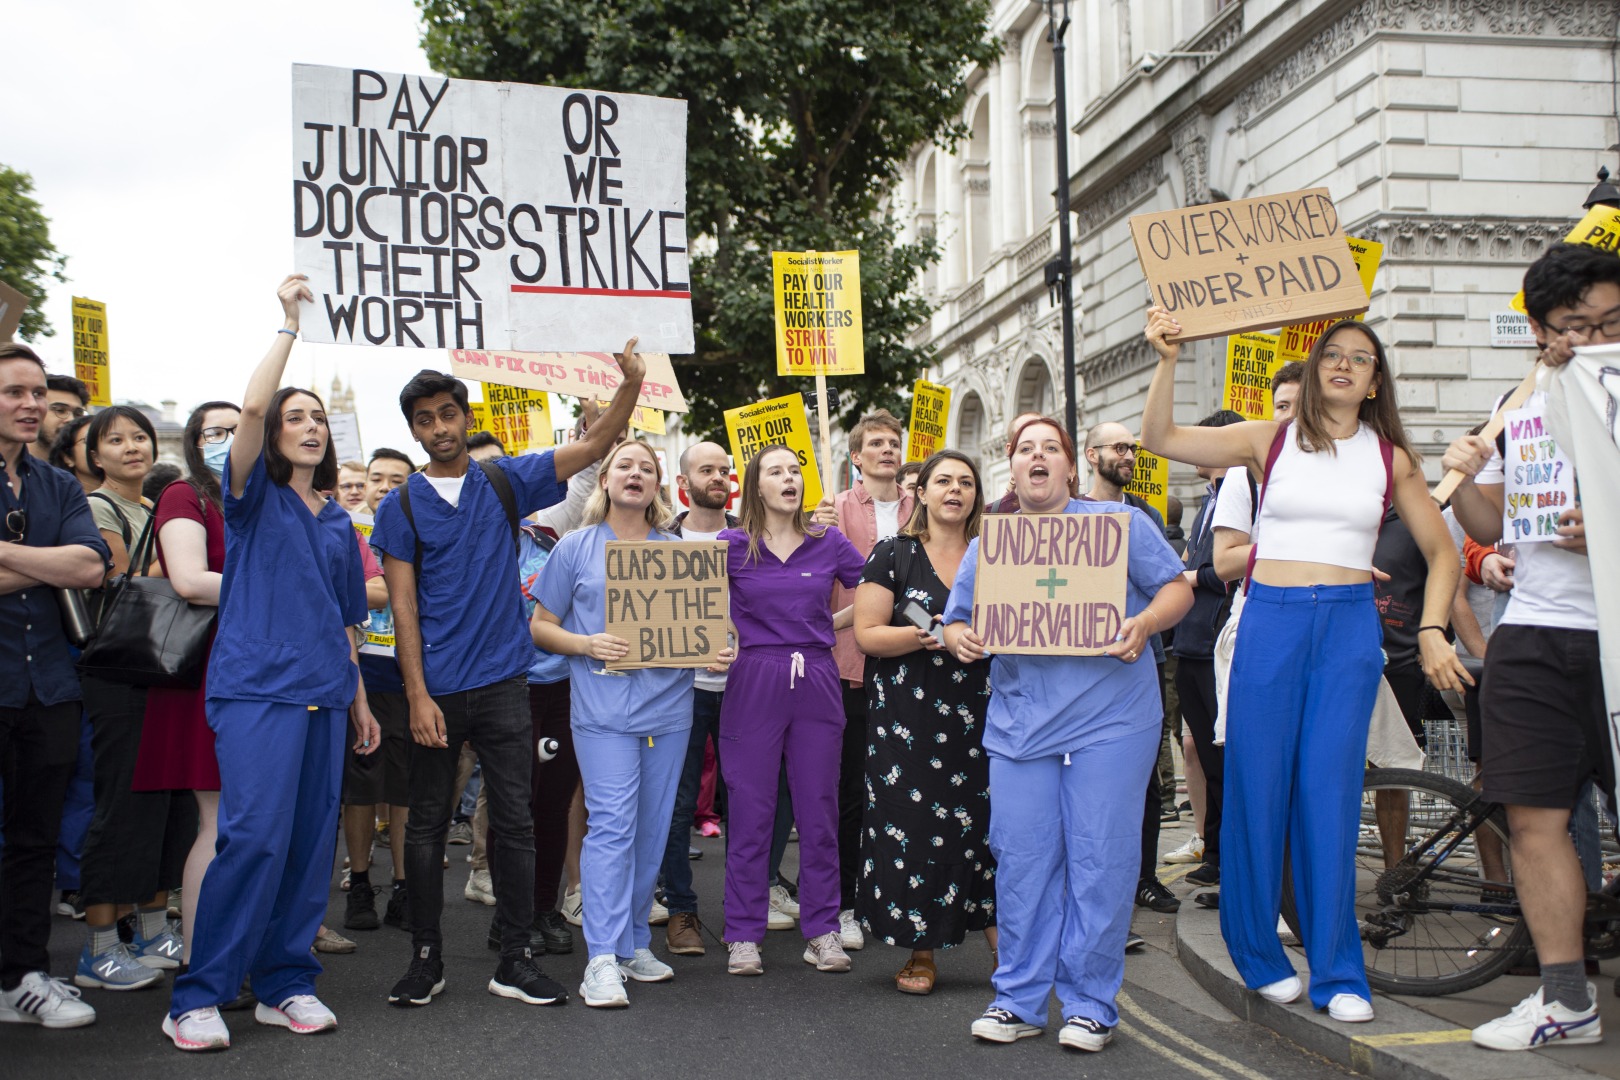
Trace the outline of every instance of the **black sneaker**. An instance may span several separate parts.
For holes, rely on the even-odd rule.
[[[344,928],[356,930],[376,930],[380,924],[375,903],[375,895],[376,889],[368,884],[353,883],[347,895],[345,914],[343,924]]]
[[[538,915],[533,923],[531,941],[537,940],[542,943],[541,948],[546,954],[561,955],[571,954],[574,947],[574,936],[570,927],[559,911],[552,910]]]
[[[1125,946],[1125,951],[1129,953],[1143,948],[1146,944],[1145,938],[1131,930],[1127,935]]]
[[[1075,1016],[1069,1018],[1059,1033],[1060,1046],[1094,1052],[1101,1050],[1113,1040],[1114,1028],[1090,1018]]]
[[[1148,877],[1140,880],[1135,896],[1135,904],[1161,913],[1173,913],[1179,911],[1182,902],[1156,878]]]
[[[1220,871],[1218,865],[1206,862],[1187,875],[1184,880],[1191,884],[1207,887],[1220,885]]]
[[[395,986],[388,997],[390,1004],[403,1007],[427,1005],[445,986],[443,967],[438,948],[428,945],[418,947],[405,976]]]
[[[392,888],[383,919],[388,925],[404,929],[408,929],[406,921],[408,902],[408,886],[401,884],[397,884]]]
[[[489,992],[498,996],[519,1000],[532,1005],[561,1005],[567,1001],[568,994],[563,986],[545,975],[533,961],[531,951],[526,949],[520,954],[503,957],[488,986]]]
[[[1040,1027],[1023,1022],[1019,1017],[1007,1010],[991,1007],[979,1018],[972,1023],[970,1031],[973,1036],[982,1040],[1000,1043],[1012,1043],[1024,1038],[1041,1035],[1042,1031]]]

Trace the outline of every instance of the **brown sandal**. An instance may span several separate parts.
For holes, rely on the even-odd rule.
[[[897,989],[903,993],[921,995],[926,995],[932,992],[937,976],[937,968],[932,960],[913,956],[896,976]],[[921,988],[906,985],[904,980],[916,980],[921,982]]]

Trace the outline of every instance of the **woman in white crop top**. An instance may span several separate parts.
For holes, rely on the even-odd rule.
[[[1145,405],[1141,443],[1152,451],[1191,465],[1244,467],[1266,477],[1260,495],[1258,543],[1232,664],[1228,702],[1221,925],[1230,955],[1247,985],[1273,1002],[1293,1001],[1303,989],[1275,933],[1285,846],[1292,857],[1303,937],[1311,970],[1310,1001],[1343,1022],[1373,1019],[1354,905],[1354,863],[1368,726],[1383,664],[1381,623],[1373,602],[1372,553],[1386,506],[1392,503],[1421,549],[1429,566],[1419,642],[1423,671],[1437,688],[1458,690],[1467,678],[1444,636],[1459,569],[1456,551],[1403,431],[1382,343],[1363,323],[1345,319],[1328,327],[1309,354],[1293,421],[1253,421],[1221,427],[1179,427],[1172,420],[1179,325],[1163,308],[1149,308],[1146,337],[1161,357]]]

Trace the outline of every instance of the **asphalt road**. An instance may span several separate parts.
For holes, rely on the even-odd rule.
[[[989,952],[981,937],[940,955],[940,982],[930,997],[900,995],[891,982],[905,955],[878,943],[854,954],[853,972],[821,974],[801,961],[802,940],[796,932],[772,932],[764,946],[764,978],[728,977],[715,931],[704,958],[667,957],[678,973],[670,984],[629,984],[630,1008],[600,1011],[583,1006],[576,993],[585,962],[582,938],[573,955],[546,957],[542,967],[569,987],[572,998],[563,1008],[536,1008],[492,996],[484,989],[497,959],[484,945],[491,909],[462,899],[467,847],[453,847],[446,883],[446,991],[426,1008],[403,1010],[388,1006],[385,995],[409,962],[409,938],[394,928],[349,933],[361,946],[354,954],[327,957],[319,992],[340,1019],[336,1032],[308,1038],[253,1023],[251,1011],[227,1014],[234,1046],[223,1054],[183,1055],[158,1029],[168,1003],[167,983],[137,992],[83,991],[100,1015],[95,1026],[66,1032],[11,1025],[0,1026],[0,1078],[263,1077],[550,1077],[813,1076],[894,1078],[1076,1076],[1250,1080],[1350,1075],[1257,1026],[1236,1020],[1192,983],[1170,954],[1171,918],[1138,910],[1137,927],[1150,944],[1128,960],[1120,1029],[1113,1045],[1096,1055],[1059,1048],[1055,1007],[1047,1034],[1010,1045],[989,1045],[970,1038],[968,1027],[988,1003]],[[694,866],[700,903],[718,922],[724,841],[701,840],[706,856]],[[84,933],[82,925],[56,918],[51,947],[55,975],[71,974]],[[329,924],[340,927],[344,898],[334,877]],[[381,881],[388,856],[382,848],[374,875]],[[1176,828],[1166,832],[1165,848],[1184,839]],[[654,928],[654,949],[663,956],[662,929]]]

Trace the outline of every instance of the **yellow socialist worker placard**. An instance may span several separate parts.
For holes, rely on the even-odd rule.
[[[821,500],[822,488],[810,433],[807,411],[802,394],[791,394],[724,411],[724,417],[736,472],[743,475],[749,462],[762,447],[777,443],[784,444],[798,456],[804,479],[803,505],[807,510],[815,507]]]
[[[844,375],[864,373],[864,360],[858,251],[813,252],[772,252],[772,267],[778,376]]]

